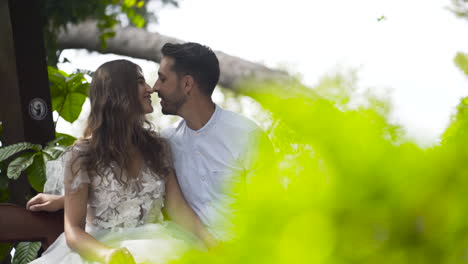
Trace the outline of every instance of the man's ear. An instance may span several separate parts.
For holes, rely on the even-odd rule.
[[[195,82],[194,78],[190,75],[185,75],[183,78],[183,87],[184,91],[186,94],[190,94],[194,88]]]

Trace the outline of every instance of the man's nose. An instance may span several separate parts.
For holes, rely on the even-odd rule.
[[[158,92],[159,90],[159,86],[158,88],[157,82],[153,85],[152,90],[154,92]]]

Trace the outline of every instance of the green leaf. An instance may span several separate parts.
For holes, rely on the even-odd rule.
[[[15,180],[20,176],[21,172],[27,168],[33,163],[36,153],[28,153],[24,155],[19,157],[18,157],[11,162],[8,167],[7,174],[8,178]]]
[[[53,94],[51,91],[51,99],[52,107],[52,111],[56,111],[59,112],[62,108],[63,106],[67,95],[65,91],[61,91]]]
[[[123,6],[128,7],[128,8],[132,7],[136,4],[136,0],[124,0]]]
[[[60,148],[66,149],[66,145],[60,143],[68,137],[75,139],[75,138],[71,136],[66,134],[56,133],[56,139],[52,140],[48,142],[47,143],[46,148],[42,150],[45,150],[49,148],[59,147]]]
[[[135,16],[136,13],[134,9],[128,9],[126,13],[127,13],[127,17],[131,19]]]
[[[80,93],[70,93],[66,96],[62,106],[60,110],[58,110],[59,115],[65,120],[71,123],[78,119],[82,109],[82,105],[83,105],[86,99],[86,96]]]
[[[114,31],[110,31],[108,32],[104,32],[101,36],[102,39],[106,39],[109,38],[114,37],[116,33]]]
[[[42,151],[50,156],[50,158],[45,161],[53,160],[57,159],[66,149],[66,147],[64,146],[49,146]]]
[[[60,144],[64,146],[71,146],[76,140],[76,138],[70,135],[61,133],[56,133],[56,137],[58,138],[62,138],[57,142]]]
[[[101,49],[105,50],[107,47],[107,43],[106,41],[107,39],[115,36],[115,32],[111,31],[107,31],[109,32],[103,32],[100,37],[101,43]]]
[[[38,252],[41,246],[41,242],[20,242],[15,248],[15,252],[12,264],[26,264],[32,261],[37,258]]]
[[[82,94],[86,96],[88,95],[88,93],[89,83],[83,83],[78,85],[74,88],[74,92]]]
[[[51,98],[52,99],[60,97],[64,97],[66,92],[66,88],[65,77],[61,76],[57,76],[56,74],[51,74],[53,75],[49,75],[50,86],[50,90]],[[54,100],[52,100],[52,106],[53,110],[59,106],[60,102],[54,102]]]
[[[47,147],[56,146],[60,140],[64,139],[64,137],[57,137],[57,134],[55,139],[48,142],[47,143]]]
[[[142,8],[145,4],[145,2],[143,1],[138,1],[137,4],[137,8]]]
[[[55,86],[58,86],[56,87],[60,89],[59,90],[64,88],[66,83],[66,77],[61,75],[57,73],[52,73],[48,75],[49,81],[50,82]]]
[[[69,75],[67,73],[56,68],[51,66],[48,66],[48,72],[49,76],[51,74],[55,74],[61,76],[68,77]]]
[[[468,55],[460,52],[455,56],[454,61],[457,67],[458,66],[467,76],[468,74]]]
[[[42,146],[38,144],[34,144],[27,142],[22,142],[20,143],[19,143],[0,148],[0,161],[3,161],[23,150],[32,149],[38,151],[42,150]]]
[[[51,92],[52,110],[57,112],[63,119],[71,123],[76,120],[81,112],[82,106],[87,96],[88,89],[89,85],[82,73],[69,74],[49,66],[49,79],[51,82],[50,90]]]
[[[33,188],[35,190],[38,192],[43,192],[43,188],[46,181],[45,164],[44,162],[46,153],[41,155],[36,155],[32,164],[28,169],[27,172],[28,180],[30,184]]]
[[[143,17],[141,15],[137,14],[131,18],[132,22],[135,26],[140,28],[144,26],[145,25],[145,21]]]
[[[41,154],[44,160],[46,161],[53,160],[52,156],[48,153],[44,152],[41,153],[43,154]]]
[[[115,25],[119,23],[116,18],[116,16],[115,14],[111,14],[102,18],[102,19],[98,21],[98,25],[97,25],[101,32],[109,29],[112,29]]]
[[[81,73],[76,73],[78,74],[73,74],[69,76],[66,80],[67,86],[70,88],[67,90],[71,91],[75,91],[77,87],[86,82],[86,80]]]

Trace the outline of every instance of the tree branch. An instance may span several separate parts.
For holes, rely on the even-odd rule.
[[[182,43],[183,41],[178,39],[166,36],[153,32],[149,32],[143,29],[132,27],[115,27],[116,36],[107,40],[107,48],[103,50],[100,43],[100,38],[101,33],[97,27],[96,21],[88,21],[77,25],[70,25],[58,35],[58,47],[61,49],[86,49],[103,53],[110,53],[154,61],[159,63],[161,59],[161,49],[164,44],[168,42],[175,43]],[[219,84],[224,87],[235,91],[239,91],[237,84],[241,81],[251,79],[262,80],[279,79],[288,78],[288,74],[283,71],[275,70],[268,68],[263,65],[245,60],[234,56],[231,56],[220,51],[215,51],[220,63],[221,74]]]

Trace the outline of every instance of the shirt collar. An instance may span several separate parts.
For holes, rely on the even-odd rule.
[[[198,134],[202,133],[207,130],[214,124],[215,124],[218,118],[221,109],[216,103],[215,106],[215,110],[206,124],[201,128],[197,130],[193,130],[187,126],[186,127],[190,133]]]

